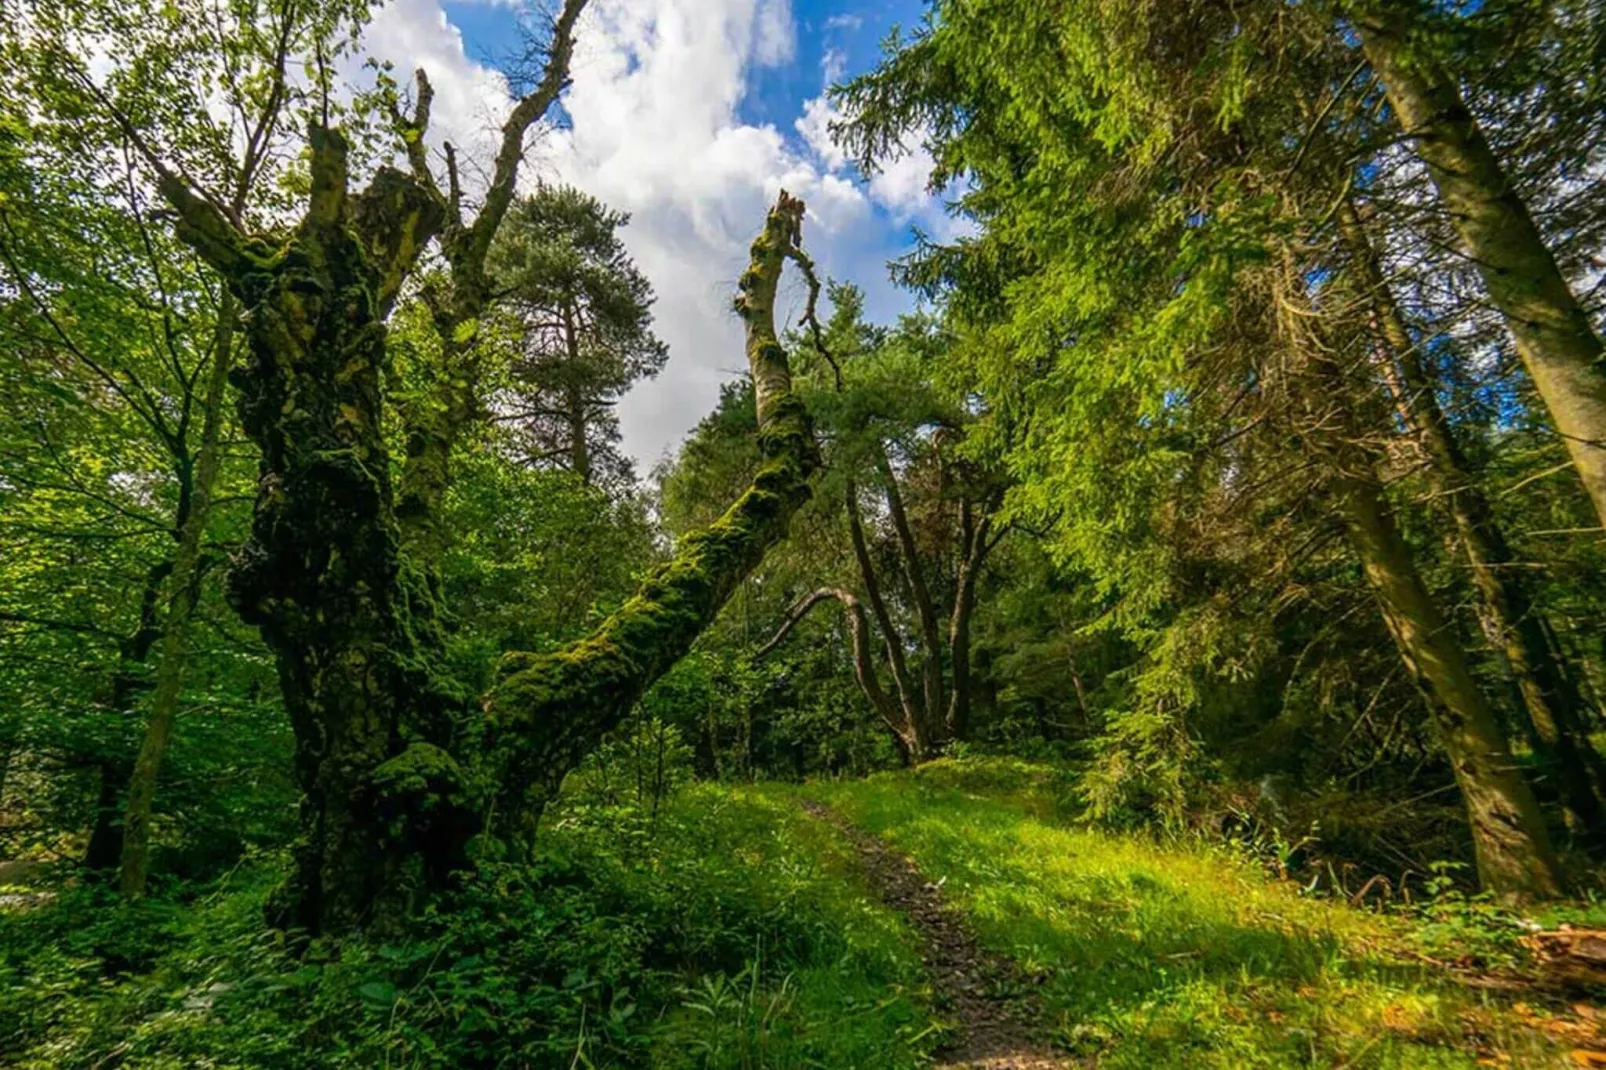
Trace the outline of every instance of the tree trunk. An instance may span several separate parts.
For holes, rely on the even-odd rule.
[[[793,515],[808,499],[819,458],[810,418],[791,388],[791,373],[773,321],[776,289],[786,259],[799,259],[803,204],[783,191],[751,249],[751,263],[740,279],[736,310],[744,322],[749,370],[754,384],[762,462],[746,492],[711,526],[684,536],[673,558],[653,571],[635,595],[591,636],[553,654],[508,654],[486,703],[489,743],[496,766],[498,828],[508,839],[524,841],[568,772],[625,716],[642,693],[689,648],[772,545],[784,538]]]
[[[987,509],[979,520],[975,519],[973,503],[964,497],[961,501],[961,556],[956,579],[956,591],[949,624],[949,657],[952,675],[947,724],[949,738],[962,741],[969,738],[972,695],[970,628],[976,597],[976,588],[980,573],[991,546],[988,540],[991,527],[991,510]]]
[[[236,301],[225,286],[219,302],[212,352],[213,363],[204,401],[203,431],[191,496],[179,532],[179,543],[170,580],[172,593],[163,627],[156,686],[146,730],[129,782],[120,865],[120,890],[127,897],[143,895],[147,874],[150,819],[158,776],[170,737],[183,681],[188,623],[198,595],[201,542],[210,513],[211,500],[220,464],[220,443],[224,396],[231,364]]]
[[[119,661],[105,696],[105,703],[115,716],[133,717],[134,696],[148,684],[134,668],[145,663],[160,634],[158,611],[161,589],[174,567],[170,560],[147,568],[135,630],[119,642]],[[102,756],[93,763],[97,772],[96,800],[91,829],[81,866],[87,873],[107,876],[118,864],[121,855],[123,829],[120,787],[128,782],[131,768],[126,758]]]
[[[312,131],[311,190],[304,219],[277,248],[233,230],[170,175],[163,189],[180,213],[180,235],[219,268],[244,304],[249,360],[234,373],[242,426],[261,451],[260,471],[251,536],[229,576],[229,600],[275,653],[284,701],[296,737],[295,770],[303,794],[295,873],[274,904],[278,920],[318,932],[389,923],[463,861],[461,843],[476,821],[462,767],[446,748],[469,735],[468,697],[440,669],[443,645],[434,590],[405,558],[393,500],[390,459],[383,438],[380,376],[384,360],[384,318],[412,262],[440,219],[439,209],[408,176],[383,168],[361,195],[347,195],[346,142],[336,131]]]
[[[1427,165],[1454,226],[1483,279],[1492,304],[1502,312],[1527,371],[1563,439],[1601,521],[1606,527],[1606,370],[1601,366],[1602,342],[1567,283],[1529,213],[1464,102],[1454,78],[1438,64],[1411,54],[1410,37],[1414,28],[1399,6],[1380,3],[1353,9],[1364,53],[1382,83],[1403,130]]]
[[[843,608],[849,627],[855,680],[871,706],[891,733],[900,750],[917,760],[927,755],[927,748],[920,723],[910,719],[900,706],[892,701],[881,686],[875,667],[869,635],[869,623],[862,604],[856,596],[843,588],[821,588],[802,598],[789,609],[781,626],[773,637],[753,655],[755,660],[761,659],[778,646],[814,607],[827,600],[836,600]]]
[[[858,488],[850,478],[845,495],[851,543],[866,595],[882,635],[884,654],[899,702],[902,723],[908,726],[915,742],[912,747],[905,746],[904,735],[894,732],[912,761],[924,760],[921,730],[925,722],[920,703],[909,676],[902,643],[882,595],[879,579],[869,553],[859,509]]]
[[[109,882],[112,870],[117,867],[122,848],[123,834],[120,787],[128,781],[129,766],[126,760],[121,761],[106,759],[95,764],[98,775],[93,823],[81,865],[88,873],[100,875],[95,882]]]
[[[449,196],[432,177],[424,141],[432,93],[421,71],[414,118],[393,114],[413,174],[382,166],[361,193],[348,189],[347,143],[338,131],[314,125],[309,134],[309,185],[304,214],[288,234],[272,239],[251,235],[142,144],[181,238],[224,277],[244,308],[249,360],[235,375],[242,426],[261,451],[260,473],[251,534],[229,577],[229,599],[275,653],[282,693],[296,739],[295,771],[303,793],[295,872],[274,903],[275,919],[318,933],[370,926],[388,929],[424,895],[468,863],[467,842],[481,829],[494,787],[482,766],[483,713],[446,670],[435,556],[409,558],[403,541],[426,550],[440,539],[438,502],[445,489],[457,412],[408,430],[410,492],[399,517],[382,423],[385,320],[427,245],[439,235],[455,283],[444,314],[456,318],[446,343],[449,358],[474,344],[485,255],[514,196],[526,133],[551,107],[567,80],[574,32],[586,0],[565,0],[552,25],[542,77],[506,118],[490,184],[473,224],[465,224],[454,156],[448,149]],[[456,398],[472,399],[472,384],[448,365],[442,379]],[[613,682],[590,676],[574,685],[608,689]]]
[[[1423,366],[1416,346],[1352,206],[1341,207],[1341,221],[1374,311],[1374,325],[1398,374],[1399,401],[1428,461],[1431,485],[1450,510],[1480,597],[1480,623],[1493,648],[1501,654],[1513,677],[1535,751],[1557,780],[1563,804],[1571,816],[1570,824],[1585,839],[1598,842],[1606,833],[1606,767],[1583,731],[1582,699],[1571,677],[1554,652],[1522,575],[1510,566],[1514,558],[1488,502],[1474,480],[1454,429],[1438,403],[1433,375]]]
[[[922,662],[923,711],[928,724],[926,733],[935,745],[939,736],[945,734],[947,713],[944,697],[944,677],[943,654],[937,613],[930,592],[894,471],[884,449],[878,443],[876,460],[883,480],[885,495],[900,549],[905,578],[916,609],[921,643],[925,652]]]
[[[1461,650],[1418,574],[1374,480],[1346,473],[1334,479],[1331,492],[1355,550],[1405,658],[1429,684],[1438,701],[1430,705],[1468,811],[1480,880],[1485,889],[1510,898],[1551,898],[1560,894],[1562,884],[1558,865],[1534,796],[1516,767],[1497,722],[1475,682]]]
[[[589,484],[592,479],[592,468],[587,437],[586,401],[577,385],[571,384],[567,391],[566,403],[570,437],[570,469],[585,483]]]

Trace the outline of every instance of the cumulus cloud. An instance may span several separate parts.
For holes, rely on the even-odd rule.
[[[797,29],[788,0],[594,0],[582,20],[565,107],[571,122],[531,145],[527,179],[570,182],[633,216],[624,234],[627,247],[657,289],[656,330],[670,346],[671,358],[661,377],[634,390],[620,406],[627,451],[648,465],[711,409],[720,383],[743,370],[743,348],[729,300],[750,239],[779,188],[801,195],[809,205],[807,241],[826,272],[864,282],[884,306],[889,301],[884,268],[890,237],[885,225],[869,226],[878,203],[901,222],[914,216],[923,179],[912,175],[919,163],[861,184],[824,130],[830,114],[823,97],[806,102],[795,126],[801,145],[773,125],[744,122],[739,107],[757,69],[793,62]],[[463,41],[435,0],[393,0],[372,22],[364,43],[371,55],[392,60],[402,73],[423,65],[436,88],[433,141],[446,138],[482,160],[489,160],[497,126],[510,104],[506,79],[467,56]],[[841,58],[827,52],[827,77],[840,71]],[[802,296],[794,291],[782,312],[798,313]]]

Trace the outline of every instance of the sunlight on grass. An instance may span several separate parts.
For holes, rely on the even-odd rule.
[[[1499,1050],[1521,1066],[1558,1058],[1543,1041],[1435,972],[1400,957],[1404,929],[1396,920],[1301,896],[1293,885],[1270,881],[1252,864],[1221,849],[1185,841],[1163,843],[1071,826],[1053,773],[1020,761],[936,762],[914,774],[882,775],[863,782],[821,784],[805,789],[907,853],[971,919],[983,943],[1014,958],[1039,984],[1057,1042],[1108,1067],[1247,1067],[1251,1066],[1470,1067]]]

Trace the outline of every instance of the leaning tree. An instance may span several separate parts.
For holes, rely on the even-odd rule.
[[[485,258],[514,197],[525,137],[564,87],[582,0],[567,0],[552,24],[544,71],[503,123],[498,153],[477,213],[472,213],[449,148],[445,183],[437,182],[424,147],[432,92],[421,72],[411,114],[391,112],[409,167],[381,166],[357,189],[352,141],[323,113],[308,124],[309,183],[292,222],[263,232],[247,224],[168,158],[84,72],[79,87],[118,122],[148,167],[181,239],[218,272],[240,303],[247,361],[233,373],[243,427],[262,454],[251,536],[231,567],[230,601],[272,648],[296,742],[295,770],[303,795],[295,871],[276,902],[280,921],[318,933],[393,924],[456,871],[523,846],[566,773],[625,715],[643,691],[683,654],[807,499],[818,450],[774,326],[774,296],[786,259],[808,264],[799,244],[804,204],[782,191],[755,243],[734,304],[745,328],[763,461],[751,484],[716,522],[683,538],[673,557],[650,574],[632,598],[587,638],[551,654],[506,654],[489,694],[475,695],[449,672],[444,653],[447,616],[434,564],[443,535],[440,511],[456,436],[468,417],[477,325],[489,298]],[[387,448],[386,318],[430,248],[446,263],[447,289],[435,297],[436,324],[450,341],[437,377],[441,403],[403,414],[404,459]]]

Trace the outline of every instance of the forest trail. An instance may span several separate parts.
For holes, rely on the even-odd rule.
[[[1054,1055],[1034,1034],[1032,1023],[1042,1020],[1042,1006],[1033,993],[1019,990],[1024,982],[1020,969],[1007,958],[982,948],[959,913],[945,903],[940,886],[927,878],[911,860],[874,835],[854,825],[832,808],[811,798],[799,801],[808,814],[835,827],[854,845],[870,884],[886,906],[906,916],[920,937],[922,958],[937,993],[953,1012],[962,1030],[954,1045],[941,1051],[935,1070],[1053,1070],[1082,1064],[1076,1059]]]

